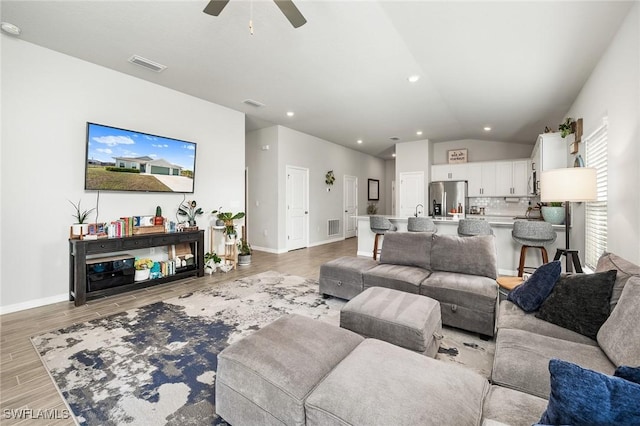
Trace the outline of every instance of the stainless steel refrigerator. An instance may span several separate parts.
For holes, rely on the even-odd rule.
[[[429,216],[437,218],[442,218],[447,217],[449,212],[455,209],[457,213],[459,207],[461,207],[462,213],[466,213],[467,191],[467,181],[439,181],[435,182],[431,182],[429,188]]]

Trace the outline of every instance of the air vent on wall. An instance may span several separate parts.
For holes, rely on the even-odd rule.
[[[167,68],[167,66],[158,63],[142,57],[137,55],[133,55],[127,60],[130,62],[158,73],[161,72]]]
[[[263,107],[266,105],[258,101],[251,99],[247,99],[243,101],[243,103],[257,108]]]

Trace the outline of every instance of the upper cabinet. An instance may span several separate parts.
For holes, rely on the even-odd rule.
[[[451,181],[466,180],[468,179],[467,172],[467,167],[469,163],[462,164],[445,164],[433,165],[431,168],[431,175],[432,181]]]
[[[535,183],[532,182],[532,193],[539,194],[539,190],[540,172],[547,170],[567,167],[567,148],[569,144],[573,142],[574,137],[573,133],[565,138],[560,137],[560,133],[546,133],[538,136],[536,143],[532,152],[531,163],[532,179],[535,179]]]
[[[496,192],[496,163],[492,162],[479,162],[477,163],[467,163],[468,177],[468,197],[474,197],[487,196],[487,197],[499,195]]]
[[[515,160],[517,161],[500,162],[496,163],[496,196],[525,196],[529,195],[528,178],[529,162],[526,160]]]

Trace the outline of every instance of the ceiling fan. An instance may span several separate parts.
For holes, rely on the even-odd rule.
[[[292,0],[273,0],[285,16],[293,26],[295,29],[305,24],[307,21],[295,5]],[[229,1],[230,0],[210,0],[210,1],[203,11],[203,12],[213,16],[218,16],[222,11]]]

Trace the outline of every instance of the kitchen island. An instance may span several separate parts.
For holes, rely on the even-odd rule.
[[[498,264],[499,275],[517,275],[521,246],[513,240],[511,235],[514,221],[513,216],[467,216],[470,218],[488,221],[496,237],[496,241]],[[358,247],[357,256],[373,257],[373,244],[375,235],[369,228],[369,216],[356,216],[358,229]],[[457,235],[458,220],[451,218],[434,219],[437,229],[437,233],[449,235]],[[565,248],[565,225],[552,225],[557,234],[557,238],[555,242],[547,247],[549,261],[553,259],[557,248]],[[526,266],[538,266],[542,264],[540,249],[528,249],[526,260]],[[385,216],[401,231],[407,232],[407,217]],[[455,256],[455,252],[450,255]],[[564,265],[564,256],[562,260]]]

